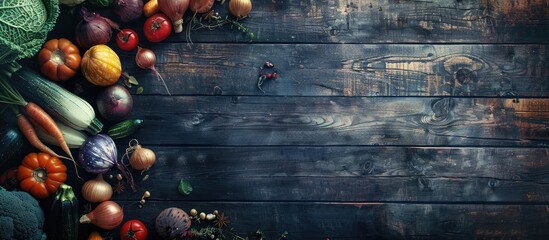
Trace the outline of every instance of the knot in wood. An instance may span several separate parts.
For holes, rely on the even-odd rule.
[[[425,191],[431,191],[432,189],[432,184],[431,180],[424,176],[420,176],[419,178],[418,176],[418,181],[420,189],[420,190]]]
[[[444,98],[442,99],[438,99],[433,101],[431,105],[431,107],[433,114],[431,115],[427,118],[423,118],[422,120],[423,122],[428,124],[441,123],[451,117],[451,113],[454,107],[455,103],[453,99],[448,98]]]
[[[371,161],[365,161],[362,166],[362,170],[363,174],[369,174],[373,172],[374,167],[374,163]]]
[[[478,78],[476,72],[465,68],[460,68],[462,69],[459,69],[455,72],[454,77],[456,81],[463,85],[466,85],[472,82],[477,82],[478,80]]]
[[[488,185],[490,188],[494,188],[498,186],[499,185],[499,181],[496,179],[491,179],[488,181]]]

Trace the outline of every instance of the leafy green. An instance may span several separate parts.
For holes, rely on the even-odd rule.
[[[193,189],[189,181],[182,179],[181,179],[178,187],[179,193],[183,195],[189,195],[192,191]]]
[[[0,3],[0,64],[32,56],[40,49],[45,41],[48,32],[52,30],[59,14],[58,0],[2,0]]]

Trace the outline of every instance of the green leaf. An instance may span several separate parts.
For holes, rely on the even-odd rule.
[[[128,81],[129,83],[135,85],[139,85],[139,84],[136,78],[132,76],[129,76]]]
[[[193,190],[191,185],[189,181],[182,179],[181,178],[178,189],[180,194],[185,195],[189,195],[192,191]]]
[[[144,88],[141,86],[140,85],[136,91],[136,94],[141,94],[143,92]]]
[[[133,87],[132,86],[127,79],[125,80],[124,81],[124,85],[129,88]]]

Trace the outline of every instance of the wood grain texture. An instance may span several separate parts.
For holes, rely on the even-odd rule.
[[[549,57],[548,48],[544,45],[366,45],[355,44],[335,45],[311,44],[195,44],[193,49],[186,49],[180,44],[158,44],[150,47],[158,56],[156,66],[165,77],[172,94],[197,95],[249,95],[316,96],[476,96],[491,97],[506,96],[545,97],[549,95],[549,81],[543,81],[549,77]],[[145,89],[145,94],[166,94],[164,86],[151,71],[139,69],[134,63],[134,53],[120,52],[124,70],[137,77]],[[274,81],[269,79],[263,84],[264,94],[257,87],[259,68],[266,61],[274,62],[279,77]]]
[[[348,204],[334,203],[319,203],[227,202],[157,201],[150,201],[142,208],[138,208],[137,200],[130,202],[120,202],[125,211],[125,220],[134,218],[142,220],[149,228],[150,239],[158,239],[154,227],[154,220],[163,208],[178,207],[188,212],[192,207],[200,211],[211,212],[216,209],[230,217],[232,226],[239,233],[253,232],[260,228],[265,232],[270,239],[278,239],[278,234],[289,231],[288,239],[443,239],[544,239],[546,235],[546,229],[548,213],[546,205],[464,205],[442,204],[438,205],[420,204],[388,204],[357,202]]]
[[[542,99],[520,99],[518,103],[513,99],[475,98],[371,98],[321,97],[317,98],[301,97],[228,97],[224,96],[206,97],[201,96],[167,97],[143,96],[138,95],[134,97],[134,104],[141,107],[134,109],[132,114],[144,120],[142,130],[131,136],[144,144],[165,145],[255,146],[262,145],[403,145],[468,146],[472,145],[485,146],[546,146],[548,138],[549,101]]]
[[[148,172],[142,175],[134,174],[140,190],[150,190],[161,194],[153,194],[151,199],[156,200],[229,201],[326,201],[427,202],[517,202],[540,203],[549,202],[549,198],[547,194],[549,177],[548,149],[544,148],[430,148],[370,147],[210,147],[171,147],[147,146],[157,153],[158,158],[155,166]],[[185,179],[191,182],[194,190],[190,196],[183,196],[178,193],[177,188],[179,179]],[[128,190],[122,194],[113,196],[117,200],[126,200],[140,198],[141,191],[134,193]],[[111,179],[111,183],[117,182]]]
[[[549,43],[549,4],[544,0],[517,1],[513,0],[443,0],[436,1],[384,0],[375,1],[358,0],[278,0],[274,1],[254,1],[251,16],[241,22],[255,34],[252,43],[446,43],[450,42],[459,43]],[[239,42],[248,43],[250,38],[239,31],[234,27],[226,26],[212,30],[202,29],[191,32],[193,42]],[[56,29],[51,35],[73,38],[72,31],[80,19],[78,12],[63,8],[63,13],[60,17]],[[186,43],[185,34],[173,34],[165,42]],[[134,23],[122,25],[136,30],[142,35],[144,18]],[[215,4],[214,9],[223,16],[227,15],[228,0],[224,5]],[[116,19],[108,9],[98,9],[102,15]],[[185,18],[187,23],[192,15],[189,10]],[[180,46],[187,48],[185,43]]]
[[[232,226],[240,233],[262,228],[272,240],[285,230],[293,239],[547,239],[549,218],[549,57],[549,2],[545,0],[448,0],[430,1],[408,0],[274,0],[253,2],[252,15],[241,22],[256,35],[252,42],[235,28],[192,31],[192,49],[186,43],[184,34],[173,34],[163,43],[152,44],[143,39],[143,19],[123,26],[136,29],[141,38],[140,46],[151,48],[157,55],[157,67],[175,96],[167,96],[163,86],[149,70],[139,69],[134,63],[135,52],[121,52],[112,39],[109,44],[121,57],[124,71],[136,76],[145,91],[143,95],[134,95],[133,117],[144,119],[143,127],[132,137],[157,153],[157,164],[144,175],[134,172],[139,191],[116,194],[112,198],[124,207],[125,220],[140,219],[148,226],[151,239],[158,239],[154,229],[155,218],[164,208],[175,207],[210,212],[216,209],[231,217]],[[74,40],[74,29],[80,18],[77,11],[62,7],[62,14],[50,38],[64,37]],[[101,88],[90,86],[79,74],[75,81],[62,83],[92,103]],[[274,62],[278,72],[278,80],[265,82],[263,94],[257,87],[258,68],[266,61]],[[187,197],[177,193],[179,179],[187,179],[194,187]],[[69,180],[81,202],[81,181],[69,170]],[[142,209],[137,203],[146,189],[152,194]],[[130,138],[116,140],[120,158]],[[105,177],[114,185],[117,170],[113,168]],[[97,228],[83,224],[82,237]],[[227,13],[226,4],[215,8],[223,15]],[[110,9],[102,9],[103,16],[112,17]],[[81,172],[85,179],[93,178],[92,174]],[[119,233],[117,229],[110,233],[117,240]]]

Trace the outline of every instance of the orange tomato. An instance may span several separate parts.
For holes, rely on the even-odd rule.
[[[59,186],[65,182],[67,177],[66,173],[67,169],[66,167],[58,157],[52,156],[46,153],[40,152],[42,153],[28,153],[23,160],[17,171],[17,177],[20,182],[20,188],[37,198],[46,198],[57,190]]]
[[[64,38],[59,39],[52,39],[45,43],[38,55],[38,60],[41,72],[49,78],[56,81],[63,80],[61,81],[67,80],[74,76],[78,71],[80,69],[81,59],[80,53],[78,47],[68,40]]]

